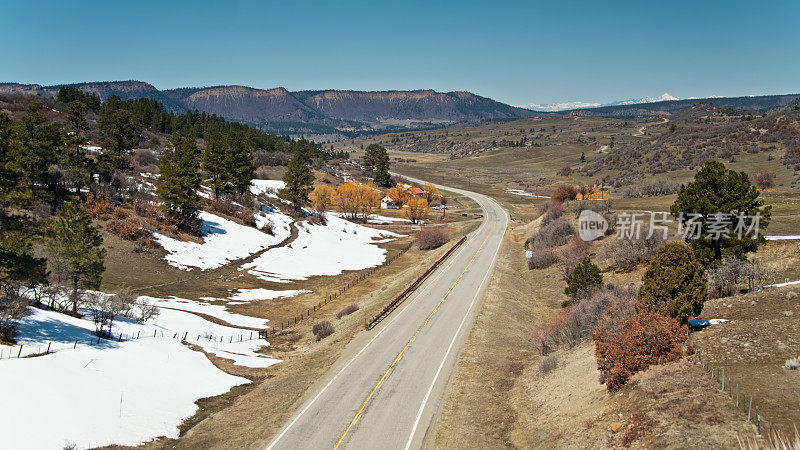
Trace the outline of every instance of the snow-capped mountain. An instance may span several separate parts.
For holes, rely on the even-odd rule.
[[[537,111],[542,111],[551,112],[575,109],[592,108],[606,106],[628,105],[637,104],[679,100],[681,99],[668,93],[665,93],[657,97],[646,97],[638,99],[631,99],[618,101],[607,103],[577,101],[569,102],[563,102],[547,104],[531,104],[519,106],[520,107]]]

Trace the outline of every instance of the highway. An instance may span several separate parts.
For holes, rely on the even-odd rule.
[[[484,211],[484,222],[453,255],[428,277],[426,281],[387,318],[372,330],[361,332],[344,351],[342,356],[323,378],[306,394],[305,401],[271,440],[268,449],[317,449],[344,448],[416,449],[422,447],[428,430],[441,401],[450,376],[491,274],[508,222],[508,215],[495,201],[483,195],[453,188],[438,186],[473,198]]]

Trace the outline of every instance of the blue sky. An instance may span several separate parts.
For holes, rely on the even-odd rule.
[[[162,88],[239,84],[261,88],[386,90],[407,89],[466,90],[512,104],[548,103],[560,101],[608,101],[659,95],[666,92],[679,97],[800,92],[800,2],[678,1],[589,1],[459,2],[255,1],[49,1],[25,2],[2,0],[0,81],[48,84],[84,81],[138,79]]]

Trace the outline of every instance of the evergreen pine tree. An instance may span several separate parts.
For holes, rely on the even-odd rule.
[[[229,149],[221,133],[214,133],[208,138],[206,148],[203,154],[203,168],[210,180],[210,185],[214,193],[215,198],[219,197],[220,193],[225,191],[230,181],[230,154]]]
[[[285,187],[278,192],[280,197],[292,202],[295,208],[299,209],[308,203],[308,195],[313,189],[314,178],[308,167],[305,163],[301,152],[295,152],[288,165],[287,170],[283,178]]]
[[[91,160],[85,156],[85,151],[82,147],[85,143],[84,133],[88,130],[88,124],[85,117],[88,107],[83,103],[77,100],[69,103],[67,107],[67,117],[64,122],[66,135],[66,151],[63,160],[63,165],[67,172],[68,180],[76,192],[80,192],[80,188],[88,185],[89,177],[89,169]]]
[[[67,277],[71,286],[71,298],[73,312],[77,312],[80,288],[89,289],[95,289],[99,288],[105,268],[104,261],[106,254],[106,249],[102,248],[103,240],[98,231],[91,223],[91,216],[82,208],[77,198],[63,204],[59,216],[55,219],[50,228],[50,235],[47,246],[52,256],[59,259],[65,263]]]
[[[707,161],[700,169],[691,183],[681,186],[678,196],[670,211],[685,228],[690,219],[700,219],[695,221],[700,227],[699,235],[687,233],[686,240],[694,250],[701,263],[708,267],[719,264],[724,255],[731,255],[744,260],[747,253],[756,251],[760,245],[766,242],[764,232],[769,223],[771,215],[771,206],[765,206],[758,190],[750,181],[746,173],[726,169],[723,163],[716,161]],[[709,222],[714,222],[715,218],[722,218],[721,214],[729,214],[728,221],[732,223],[726,234],[721,234],[717,240],[710,230]],[[740,215],[745,229],[741,236],[735,231]],[[759,215],[758,226],[759,236],[755,236],[755,215]]]
[[[580,299],[585,297],[595,289],[603,284],[603,277],[598,266],[593,263],[589,257],[585,257],[566,278],[567,286],[564,292],[575,300]]]
[[[689,318],[699,315],[702,311],[704,303],[707,297],[707,285],[705,273],[692,248],[682,243],[676,242],[671,242],[659,249],[653,257],[642,280],[642,284],[637,297],[640,306],[675,318],[682,323],[686,323]]]
[[[59,123],[49,123],[47,117],[38,111],[42,108],[42,103],[36,102],[28,106],[25,113],[20,120],[19,135],[21,146],[16,149],[20,152],[10,158],[9,164],[20,178],[17,180],[22,184],[15,189],[16,195],[29,195],[31,200],[37,199],[42,201],[59,203],[60,197],[59,192],[60,188],[58,174],[50,168],[55,164],[62,145],[62,135]]]
[[[136,145],[140,138],[140,127],[129,110],[120,108],[117,104],[118,98],[113,96],[105,102],[99,121],[100,129],[104,137],[102,141],[103,152],[97,159],[97,169],[102,181],[109,183],[116,172],[127,172],[130,168],[128,157],[129,153]],[[117,101],[112,101],[115,97]]]
[[[310,164],[312,161],[315,152],[314,151],[313,144],[301,136],[301,137],[296,140],[294,146],[294,152],[299,154],[305,164]]]
[[[377,144],[370,144],[366,149],[363,161],[364,168],[368,176],[372,177],[376,183],[387,187],[391,185],[391,177],[389,173],[389,159],[387,151],[385,148]]]
[[[33,257],[33,244],[39,232],[38,224],[26,214],[14,214],[13,209],[24,209],[33,206],[41,201],[41,197],[36,194],[42,192],[33,188],[31,174],[22,162],[30,157],[20,141],[18,129],[6,112],[0,112],[0,288],[13,289],[13,281],[23,281],[41,283],[46,281],[45,259]]]
[[[201,208],[201,201],[196,192],[200,186],[198,151],[194,138],[174,135],[165,149],[162,158],[160,166],[160,175],[157,185],[157,193],[171,217],[176,220],[180,227],[189,231],[196,231],[198,213]]]
[[[234,133],[229,136],[228,146],[229,150],[228,169],[231,184],[239,194],[245,194],[249,189],[253,178],[255,178],[255,170],[253,160],[253,151],[252,144],[243,133]]]

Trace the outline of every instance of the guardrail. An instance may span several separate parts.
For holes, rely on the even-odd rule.
[[[365,322],[365,330],[371,330],[379,323],[384,319],[406,299],[411,293],[415,291],[424,280],[462,244],[467,240],[466,234],[410,285],[381,310],[380,312],[373,316],[370,320]]]
[[[385,261],[380,265],[365,270],[337,291],[327,295],[315,305],[303,312],[289,319],[283,319],[278,324],[273,322],[270,329],[259,331],[259,337],[265,339],[280,333],[308,319],[326,305],[345,293],[351,288],[370,277],[381,268],[386,267],[413,247],[413,240],[406,245],[396,254]]]

